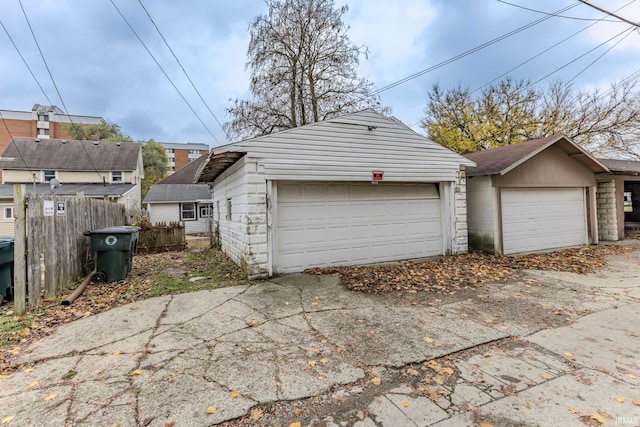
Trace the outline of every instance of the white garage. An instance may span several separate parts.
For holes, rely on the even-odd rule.
[[[475,163],[428,140],[394,118],[386,117],[372,110],[364,111],[216,148],[201,171],[199,181],[213,184],[214,215],[222,249],[253,277],[303,271],[308,267],[365,264],[467,252],[466,204],[464,168]]]
[[[277,185],[278,198],[277,215],[277,271],[281,273],[300,271],[313,266],[354,265],[438,255],[443,254],[442,216],[440,199],[436,184],[382,184],[333,182],[329,183],[279,181]]]
[[[563,135],[559,135],[504,147],[467,154],[467,158],[476,162],[477,166],[468,169],[467,196],[469,239],[470,246],[498,254],[512,254],[598,243],[596,205],[596,184],[595,173],[607,172],[607,168]]]
[[[503,189],[501,193],[503,245],[503,253],[508,254],[564,247],[584,245],[588,243],[585,188],[566,189]]]

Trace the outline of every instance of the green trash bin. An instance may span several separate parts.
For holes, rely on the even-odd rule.
[[[0,237],[0,304],[6,300],[12,299],[13,295],[14,269],[14,237]]]
[[[133,226],[116,226],[88,231],[83,234],[90,237],[91,241],[91,249],[97,253],[96,266],[97,271],[93,279],[94,281],[111,282],[123,280],[131,270],[133,257],[137,249],[138,236],[140,228]]]

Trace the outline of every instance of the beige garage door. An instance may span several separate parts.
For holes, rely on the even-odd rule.
[[[561,189],[503,189],[501,193],[502,215],[503,250],[505,254],[566,247],[587,244],[585,188],[565,188]]]

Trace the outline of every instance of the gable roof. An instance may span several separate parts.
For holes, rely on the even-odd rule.
[[[211,199],[211,195],[208,184],[155,184],[150,189],[143,201],[143,203],[168,203],[191,202],[209,200]]]
[[[207,159],[209,155],[205,154],[195,160],[184,167],[178,171],[170,175],[157,183],[158,184],[193,184],[197,182],[197,175],[200,168]]]
[[[385,177],[398,180],[418,178],[422,180],[443,180],[454,179],[460,165],[473,166],[473,162],[419,134],[395,118],[385,116],[371,109],[367,109],[326,120],[214,148],[211,153],[199,176],[199,182],[211,182],[245,154],[249,157],[259,158],[265,165],[268,174],[276,179],[291,178],[293,170],[312,172],[317,171],[316,177],[324,176],[328,180],[338,177],[360,180],[370,179],[371,169],[385,169]]]
[[[633,174],[637,175],[640,174],[640,161],[629,160],[609,159],[599,159],[599,161],[605,165],[612,173],[617,174]]]
[[[466,172],[467,176],[493,175],[496,174],[504,175],[515,168],[551,146],[556,144],[562,148],[567,154],[573,157],[593,172],[608,172],[608,168],[564,135],[555,135],[553,136],[532,140],[513,145],[506,146],[464,154],[467,159],[474,161],[478,165],[475,167],[469,167]]]
[[[0,158],[0,169],[29,170],[55,170],[78,171],[131,171],[136,170],[141,150],[141,145],[133,142],[115,142],[28,138],[16,137],[9,144]]]

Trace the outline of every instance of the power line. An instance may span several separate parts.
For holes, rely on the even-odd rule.
[[[69,114],[68,109],[54,78],[39,44],[36,36],[34,32],[22,3],[22,0],[18,0],[19,3],[26,21],[32,36],[45,66],[58,96],[63,106],[65,112],[72,126],[77,126],[73,121]],[[100,178],[104,178],[99,172],[87,150],[84,144],[80,144],[88,159],[97,174]]]
[[[175,84],[155,57],[123,14],[114,2],[114,0],[110,0],[111,3],[121,17],[150,56],[179,95],[192,112],[197,118],[203,126],[216,142],[219,146],[221,144],[194,109],[177,87]]]
[[[601,21],[603,20],[598,20],[591,18],[582,18],[556,14],[555,15],[550,13],[526,7],[516,4],[512,3],[502,0],[495,0],[501,3],[525,10],[535,12],[541,14],[569,19],[587,21]],[[617,20],[606,20],[605,18],[604,22],[620,22]]]
[[[154,20],[151,16],[147,9],[142,2],[142,0],[138,0],[138,1],[160,36],[187,78],[193,88],[198,95],[200,99],[216,122],[224,133],[228,140],[228,135],[223,126],[205,100],[197,88],[189,75],[173,50],[160,30]]]
[[[49,103],[50,105],[54,105],[53,104],[47,95],[42,86],[38,80],[30,67],[22,54],[5,26],[0,19],[0,24],[4,30],[15,49],[22,60],[24,64],[40,89],[42,93]]]
[[[393,88],[442,67],[483,49],[516,34],[558,15],[579,5],[578,1],[552,14],[539,19],[517,29],[475,47],[455,56],[430,67],[415,73],[397,81],[387,85],[373,92],[372,95],[376,95],[380,93]]]
[[[563,43],[579,34],[580,33],[585,31],[600,22],[605,21],[604,16],[591,24],[556,43],[534,56],[496,77],[490,81],[477,88],[469,93],[474,93],[478,91],[499,79],[507,75],[517,69],[523,66],[546,53]],[[637,0],[632,0],[624,5],[617,9],[616,12],[622,9],[635,2]],[[505,3],[502,0],[497,0]]]
[[[635,22],[631,21],[612,12],[610,12],[598,6],[594,5],[590,3],[585,0],[577,0],[584,4],[590,7],[607,14],[618,19],[631,25],[637,28],[640,28],[640,23]]]

